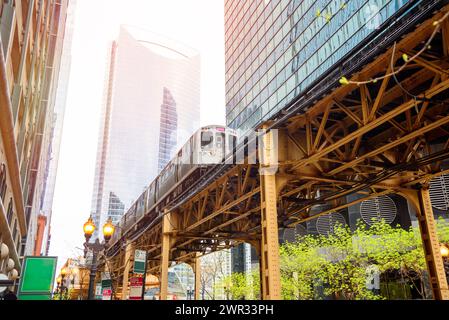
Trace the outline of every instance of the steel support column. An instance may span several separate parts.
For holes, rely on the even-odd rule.
[[[200,300],[201,282],[201,268],[200,257],[198,253],[194,263],[194,267],[195,283],[195,300]]]
[[[260,251],[261,282],[262,296],[262,300],[277,300],[281,299],[280,277],[279,248],[278,229],[277,204],[276,173],[277,171],[277,145],[275,142],[273,130],[263,135],[260,147],[260,160],[261,166],[260,171],[261,193],[261,213],[262,237]]]
[[[122,291],[121,300],[127,300],[128,289],[129,275],[131,268],[131,259],[134,251],[134,247],[133,243],[129,242],[128,242],[126,247],[125,258],[124,262],[125,266],[123,276],[122,287]]]
[[[162,238],[161,259],[160,282],[160,300],[167,300],[168,286],[168,274],[170,251],[170,243],[171,245],[170,233],[172,229],[170,221],[170,212],[165,212],[163,217],[162,228]]]
[[[431,284],[433,295],[435,300],[449,300],[449,293],[447,281],[442,257],[440,253],[440,243],[437,236],[437,231],[430,197],[429,186],[425,184],[420,190],[407,192],[408,199],[413,203],[417,211],[417,217],[419,222],[420,232],[423,244],[424,253]]]

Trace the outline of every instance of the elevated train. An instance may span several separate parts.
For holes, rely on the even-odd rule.
[[[232,152],[237,142],[237,135],[235,130],[221,126],[214,125],[200,128],[195,134],[193,134],[176,155],[166,166],[123,216],[113,237],[110,243],[113,244],[130,230],[130,228],[144,216],[148,216],[152,222],[161,212],[164,206],[187,190],[192,183],[204,174],[211,165],[222,163],[226,155]]]

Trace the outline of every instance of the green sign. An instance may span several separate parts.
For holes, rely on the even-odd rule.
[[[107,288],[112,287],[112,280],[110,279],[104,279],[106,280],[102,280],[101,287],[103,288]]]
[[[57,257],[25,257],[24,261],[22,274],[19,286],[18,295],[18,300],[51,300],[52,295],[57,263]]]
[[[112,281],[109,272],[102,272],[101,275],[101,285],[102,289],[112,287]]]
[[[146,255],[146,251],[140,250],[135,250],[134,263],[133,269],[134,273],[139,274],[143,274],[145,273]]]
[[[97,300],[101,300],[102,298],[102,285],[101,283],[97,283],[95,289],[95,299]]]

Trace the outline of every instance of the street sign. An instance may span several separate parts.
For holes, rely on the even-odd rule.
[[[142,300],[142,293],[143,281],[143,277],[139,276],[138,277],[134,277],[130,278],[130,285],[129,300]]]
[[[112,281],[109,272],[102,272],[101,277],[102,281],[101,282],[101,286],[103,289],[108,288],[112,288]]]
[[[97,283],[95,289],[95,299],[97,300],[101,300],[102,298],[102,287],[101,283]]]
[[[25,257],[24,259],[22,275],[20,281],[18,293],[18,300],[51,300],[52,295],[57,263],[57,257]]]
[[[112,288],[103,288],[102,296],[102,300],[112,300]]]
[[[134,263],[133,271],[137,274],[143,274],[145,273],[146,255],[146,251],[140,250],[135,250]]]
[[[110,273],[108,272],[102,272],[101,274],[101,278],[102,280],[106,280],[111,279]]]

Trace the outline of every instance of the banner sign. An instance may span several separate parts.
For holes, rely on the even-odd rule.
[[[146,255],[146,251],[140,250],[135,250],[134,263],[133,269],[134,273],[139,274],[143,274],[145,273]]]

